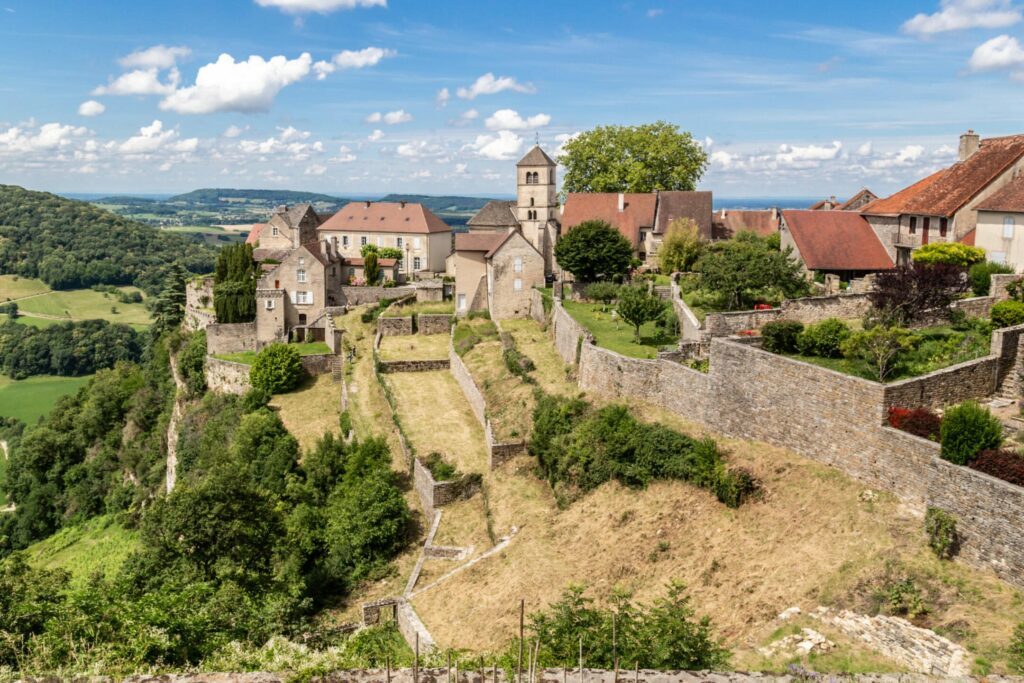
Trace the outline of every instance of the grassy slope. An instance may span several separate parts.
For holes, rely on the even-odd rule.
[[[332,383],[331,375],[327,374],[308,379],[297,389],[286,394],[276,395],[271,402],[271,406],[278,410],[279,415],[288,430],[295,436],[303,450],[307,451],[314,447],[319,437],[329,432],[333,432],[337,435],[340,430],[339,425],[340,385]]]
[[[299,343],[293,344],[298,350],[301,356],[326,354],[330,353],[330,349],[325,342],[312,342],[310,343]],[[245,351],[242,352],[226,354],[217,354],[216,357],[220,359],[230,361],[251,365],[259,353],[255,351]]]
[[[598,345],[624,355],[639,358],[656,358],[659,346],[675,344],[679,338],[665,335],[658,330],[653,322],[644,324],[640,329],[641,343],[637,344],[634,340],[634,331],[632,326],[619,319],[613,320],[610,311],[602,311],[603,305],[579,302],[565,301],[563,305],[566,311],[593,335]]]
[[[422,335],[418,334],[410,336],[393,336],[383,337],[379,349],[379,355],[382,360],[423,360],[444,359],[448,357],[450,338],[447,334],[429,335]]]
[[[122,304],[112,295],[90,290],[68,290],[51,292],[19,301],[19,310],[26,315],[34,313],[76,320],[95,319],[104,319],[112,322],[146,326],[153,320],[143,304]],[[124,287],[123,291],[135,291],[136,288]],[[117,312],[113,313],[112,308],[116,308]]]
[[[5,301],[9,299],[17,299],[28,296],[44,293],[49,291],[49,287],[42,281],[30,278],[21,277],[14,275],[5,274],[0,276],[0,301]]]
[[[0,375],[0,416],[17,418],[28,424],[35,423],[39,417],[49,412],[59,397],[76,391],[87,383],[91,377],[68,377],[38,376],[16,381]]]
[[[504,362],[501,340],[490,340],[478,343],[463,356],[463,360],[485,397],[488,417],[491,419],[496,438],[500,441],[510,441],[524,438],[532,429],[532,413],[534,405],[534,388],[509,372]]]
[[[30,326],[38,328],[46,328],[61,323],[62,321],[53,319],[33,317],[28,315],[19,315],[15,320],[16,323]],[[0,324],[9,320],[9,316],[0,313]]]
[[[69,571],[76,583],[85,582],[95,571],[101,571],[110,576],[119,569],[127,557],[137,546],[137,532],[124,527],[109,516],[102,516],[93,519],[82,525],[63,529],[52,536],[29,547],[26,551],[30,563],[36,566],[49,569],[63,569]]]

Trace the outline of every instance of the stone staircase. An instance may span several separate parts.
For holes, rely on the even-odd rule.
[[[344,357],[340,354],[330,356],[330,367],[332,379],[332,382],[336,384],[341,382],[343,378]]]

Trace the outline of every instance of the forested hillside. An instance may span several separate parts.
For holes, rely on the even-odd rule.
[[[169,264],[177,260],[192,272],[210,272],[217,251],[183,236],[157,230],[86,203],[67,199],[49,193],[29,191],[18,186],[0,186],[0,272],[41,279],[55,289],[73,289],[97,284],[136,285],[151,293],[159,289]]]
[[[319,193],[298,191],[278,190],[211,188],[203,188],[169,198],[166,203],[215,204],[224,202],[251,201],[255,200],[264,204],[290,204],[306,202],[313,203],[324,203],[339,206],[347,202],[347,199]],[[111,200],[100,200],[106,202]]]

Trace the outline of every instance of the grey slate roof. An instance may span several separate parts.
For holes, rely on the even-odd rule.
[[[483,206],[467,223],[470,227],[502,228],[519,226],[520,224],[514,213],[515,201],[492,200]]]
[[[555,161],[543,151],[539,145],[535,145],[517,164],[517,167],[526,166],[556,166]]]

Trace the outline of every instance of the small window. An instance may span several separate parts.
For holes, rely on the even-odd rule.
[[[265,309],[269,311],[274,310],[275,306],[275,303],[273,299],[266,299],[265,302]]]
[[[279,236],[279,230],[277,226],[273,226],[272,229],[272,236]]]
[[[302,283],[306,283],[306,271],[301,268],[297,270],[296,275],[297,282]]]
[[[347,248],[349,245],[349,236],[346,235],[342,237],[342,243],[343,247]]]
[[[519,273],[523,272],[523,262],[521,257],[516,257],[514,261],[514,272]]]
[[[421,270],[421,258],[419,257],[414,257],[413,262],[413,267],[414,271],[418,271]]]
[[[418,251],[421,247],[421,238],[416,237],[418,238],[414,238],[413,243],[413,248]]]
[[[367,245],[368,241],[368,240],[367,236],[361,236],[360,240],[361,246],[363,246]]]
[[[645,231],[641,231],[640,233],[640,237],[639,238],[641,242],[645,242],[647,233]]]
[[[383,246],[383,237],[379,236],[378,236],[376,240],[377,246],[379,247]]]
[[[942,217],[940,220],[940,236],[944,237],[947,235],[948,225],[948,218]]]
[[[916,234],[917,224],[917,217],[915,216],[910,217],[909,232],[911,234]]]
[[[466,309],[466,294],[458,294],[458,310],[462,311]]]
[[[514,278],[514,290],[517,291],[521,291],[522,289],[522,279],[518,278]]]
[[[535,198],[531,197],[530,200],[530,205],[531,207],[535,206]]]
[[[1004,217],[1003,224],[1003,239],[1013,239],[1014,235],[1015,225],[1015,221],[1014,217],[1008,217]]]
[[[1006,252],[990,252],[990,260],[995,263],[1004,264],[1006,261]]]
[[[399,249],[403,247],[403,243],[404,241],[402,237],[397,237],[396,240],[396,245]]]

